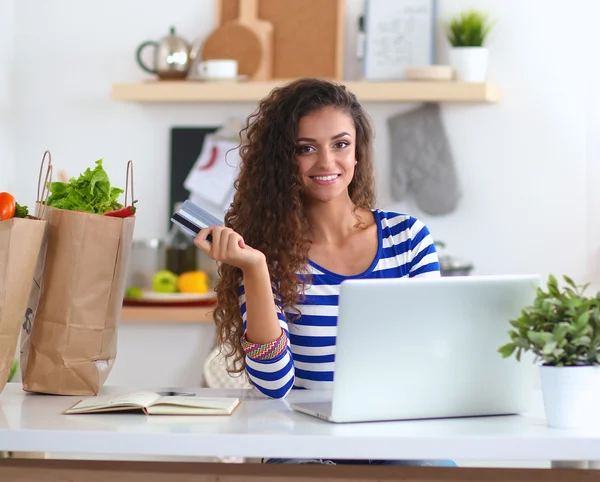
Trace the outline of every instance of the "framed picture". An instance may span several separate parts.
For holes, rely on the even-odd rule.
[[[366,0],[364,19],[365,40],[363,68],[363,79],[373,81],[381,81],[404,80],[406,67],[431,65],[435,63],[435,37],[437,17],[437,0]]]

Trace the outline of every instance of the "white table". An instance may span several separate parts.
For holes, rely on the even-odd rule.
[[[450,459],[498,461],[554,460],[581,466],[587,461],[600,460],[600,431],[592,429],[577,431],[547,428],[539,402],[531,416],[509,416],[421,421],[333,424],[289,410],[288,401],[325,401],[331,394],[323,391],[292,391],[287,400],[268,400],[255,391],[192,389],[200,396],[238,396],[243,402],[232,416],[206,417],[147,416],[140,414],[62,415],[62,411],[82,398],[31,394],[23,392],[20,384],[8,384],[0,397],[0,450],[29,452],[76,453],[96,458],[101,454],[120,454],[125,457],[148,456],[240,457],[249,458],[269,457],[371,459]],[[292,474],[316,477],[345,474],[346,479],[374,480],[388,474],[391,480],[401,480],[407,474],[413,474],[413,480],[488,480],[492,470],[496,480],[577,480],[586,473],[586,480],[600,480],[600,471],[513,469],[358,467],[275,466],[260,464],[198,464],[164,463],[152,466],[147,463],[87,462],[52,460],[1,460],[0,465],[0,480],[54,480],[50,476],[64,476],[62,470],[72,475],[68,480],[96,480],[137,480],[135,476],[141,474],[148,481],[154,480],[147,470],[151,467],[155,474],[169,473],[169,480],[204,480],[207,473],[220,475],[220,481],[234,480],[242,474],[244,480],[264,480],[265,474],[284,478]],[[126,393],[135,389],[104,387],[102,394]],[[107,477],[107,471],[113,470],[114,479]],[[190,471],[200,478],[189,478]],[[125,473],[127,478],[117,478]]]

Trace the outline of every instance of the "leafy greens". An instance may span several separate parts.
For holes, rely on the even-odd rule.
[[[102,166],[103,159],[100,159],[95,162],[96,166],[93,170],[89,168],[77,179],[71,178],[68,183],[56,181],[49,184],[49,190],[51,194],[48,198],[47,205],[53,207],[60,209],[80,211],[100,214],[122,208],[122,204],[117,202],[119,195],[124,192],[121,188],[111,187],[109,178]]]

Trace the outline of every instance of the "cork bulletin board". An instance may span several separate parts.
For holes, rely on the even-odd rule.
[[[343,80],[345,32],[345,0],[258,0],[258,15],[260,19],[270,21],[274,28],[273,65],[273,79],[290,79],[309,76]],[[215,0],[215,29],[226,22],[237,19],[239,0]]]

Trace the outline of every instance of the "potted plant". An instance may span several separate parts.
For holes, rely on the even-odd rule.
[[[486,14],[473,10],[467,10],[452,18],[447,29],[447,37],[452,47],[449,53],[449,62],[455,72],[456,80],[467,82],[483,82],[486,77],[489,52],[483,45],[487,36],[493,25],[489,22]]]
[[[519,361],[523,352],[530,351],[535,355],[535,361],[541,363],[540,370],[542,393],[548,426],[563,428],[575,428],[587,426],[598,417],[599,411],[597,405],[600,398],[600,292],[594,297],[586,297],[584,292],[588,285],[578,286],[567,276],[562,276],[567,285],[561,288],[554,276],[550,275],[547,284],[547,290],[538,287],[533,304],[524,308],[518,318],[509,322],[514,329],[509,330],[511,341],[498,349],[504,359],[514,354]]]

